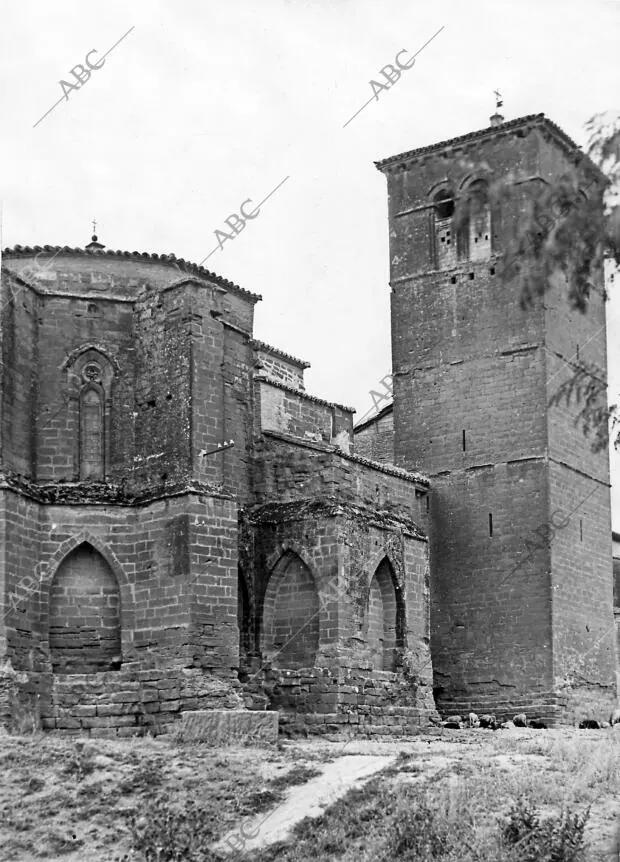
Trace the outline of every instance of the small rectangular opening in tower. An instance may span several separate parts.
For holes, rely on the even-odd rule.
[[[462,447],[463,451],[466,451],[466,432],[464,429],[462,432]]]
[[[493,532],[493,520],[492,513],[489,513],[489,536],[491,536],[492,538]]]
[[[580,519],[580,541],[583,542],[583,521],[584,520]]]

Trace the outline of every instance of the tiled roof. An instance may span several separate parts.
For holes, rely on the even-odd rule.
[[[354,427],[353,431],[356,432],[363,429],[393,412],[393,402],[390,403],[368,418],[360,420]]]
[[[525,116],[450,139],[449,139],[392,156],[374,163],[379,171],[399,163],[417,159],[425,155],[443,150],[449,147],[461,146],[481,139],[499,134],[509,133],[525,126],[532,126],[543,127],[550,131],[565,151],[571,154],[580,152],[583,157],[596,171],[601,173],[588,156],[582,153],[578,145],[558,126],[542,113]]]
[[[281,440],[303,448],[307,448],[329,453],[349,461],[361,464],[377,471],[428,487],[430,486],[430,478],[424,474],[381,462],[375,461],[356,454],[347,452],[332,443],[321,442],[299,437],[283,432],[270,429],[262,429],[263,436]]]
[[[308,368],[312,365],[310,363],[299,359],[281,350],[261,341],[252,338],[251,342],[251,346],[260,351],[266,352],[282,358],[301,368]]]
[[[254,380],[288,392],[305,400],[310,401],[330,407],[335,407],[349,413],[355,413],[355,408],[333,402],[311,395],[305,391],[299,390],[280,381],[277,381],[263,374],[258,374],[254,376]]]
[[[195,263],[178,258],[173,253],[169,255],[134,251],[110,250],[76,248],[46,245],[33,247],[17,245],[3,250],[3,255],[10,256],[30,256],[41,252],[69,254],[79,256],[87,256],[98,257],[103,256],[129,258],[142,261],[148,260],[174,264],[182,271],[189,274],[195,274],[219,285],[230,292],[238,294],[255,303],[262,299],[261,295],[254,294],[229,280],[218,275]]]

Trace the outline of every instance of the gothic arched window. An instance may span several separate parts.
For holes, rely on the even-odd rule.
[[[63,364],[66,371],[66,386],[68,413],[67,430],[71,432],[72,481],[105,481],[113,471],[113,425],[112,421],[114,381],[120,369],[116,360],[94,343],[86,343],[71,352]]]
[[[79,457],[80,467],[80,480],[104,479],[105,473],[104,418],[104,400],[102,388],[100,384],[101,376],[101,369],[97,363],[89,362],[84,368],[82,374],[85,385],[81,388],[79,401],[80,423]]]

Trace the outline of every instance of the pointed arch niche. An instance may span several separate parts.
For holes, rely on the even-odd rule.
[[[263,658],[275,667],[291,669],[314,666],[319,646],[320,623],[319,616],[320,609],[318,591],[311,571],[298,555],[288,550],[274,566],[267,586],[263,607],[263,627],[262,648]]]
[[[50,585],[49,600],[49,643],[53,671],[58,674],[87,673],[119,669],[121,660],[120,591],[117,580],[110,566],[103,556],[89,542],[84,542],[67,554],[58,567]]]
[[[396,592],[394,575],[391,564],[386,556],[378,565],[370,582],[363,630],[363,634],[374,670],[395,671],[397,650],[403,646],[402,629],[402,607]]]

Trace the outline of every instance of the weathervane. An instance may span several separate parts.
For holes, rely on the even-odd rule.
[[[496,109],[498,109],[503,106],[503,102],[501,94],[502,93],[498,90],[493,90],[494,94],[496,97]]]
[[[96,226],[97,224],[96,219],[93,218],[92,222],[93,228],[93,234],[96,234]]]

